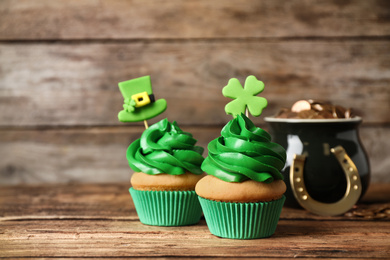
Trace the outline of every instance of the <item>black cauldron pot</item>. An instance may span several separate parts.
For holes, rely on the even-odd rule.
[[[296,207],[301,206],[314,213],[321,215],[339,215],[349,210],[364,194],[368,187],[370,179],[370,173],[369,160],[359,137],[358,128],[362,120],[359,116],[349,119],[286,119],[270,117],[265,118],[274,142],[278,143],[286,149],[287,153],[286,165],[282,171],[287,186],[285,206]]]

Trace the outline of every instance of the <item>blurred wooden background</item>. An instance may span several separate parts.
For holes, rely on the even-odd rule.
[[[265,82],[266,88],[262,95],[268,99],[269,105],[262,116],[272,115],[282,107],[290,107],[296,100],[309,98],[329,100],[337,104],[353,108],[365,119],[359,133],[370,158],[373,182],[390,182],[390,0],[285,1],[281,0],[268,1],[238,0],[225,1],[159,0],[33,0],[0,0],[0,184],[75,182],[128,182],[132,172],[125,158],[125,151],[129,143],[139,137],[144,128],[142,124],[124,124],[117,121],[117,113],[122,109],[123,99],[117,86],[118,82],[150,74],[155,95],[168,101],[168,110],[149,124],[166,117],[170,120],[176,120],[184,130],[192,132],[204,148],[210,140],[218,136],[221,128],[230,118],[224,111],[225,104],[230,101],[222,96],[221,91],[231,77],[237,77],[243,82],[247,75],[254,75]],[[258,125],[266,128],[263,117],[252,119]]]

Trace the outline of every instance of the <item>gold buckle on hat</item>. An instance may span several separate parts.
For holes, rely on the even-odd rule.
[[[143,92],[132,95],[131,99],[133,99],[136,103],[135,107],[142,107],[151,103],[150,97],[149,96],[147,92]]]

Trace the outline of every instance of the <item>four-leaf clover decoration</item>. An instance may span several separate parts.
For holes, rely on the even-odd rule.
[[[135,100],[134,99],[126,98],[124,100],[124,104],[123,106],[124,110],[130,113],[134,112],[136,104]]]
[[[257,117],[261,114],[263,109],[267,106],[267,102],[266,98],[255,96],[264,90],[264,82],[257,80],[255,76],[248,76],[246,79],[244,89],[238,79],[234,78],[230,79],[227,85],[223,88],[222,92],[224,96],[230,98],[234,99],[225,106],[226,113],[231,115],[234,117],[242,113],[245,113],[245,110],[248,109],[250,114]]]

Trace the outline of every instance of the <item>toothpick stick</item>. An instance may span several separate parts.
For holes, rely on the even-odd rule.
[[[146,120],[144,120],[145,129],[148,129],[148,124]]]
[[[245,112],[246,117],[249,117],[249,113],[247,108],[246,107]]]

